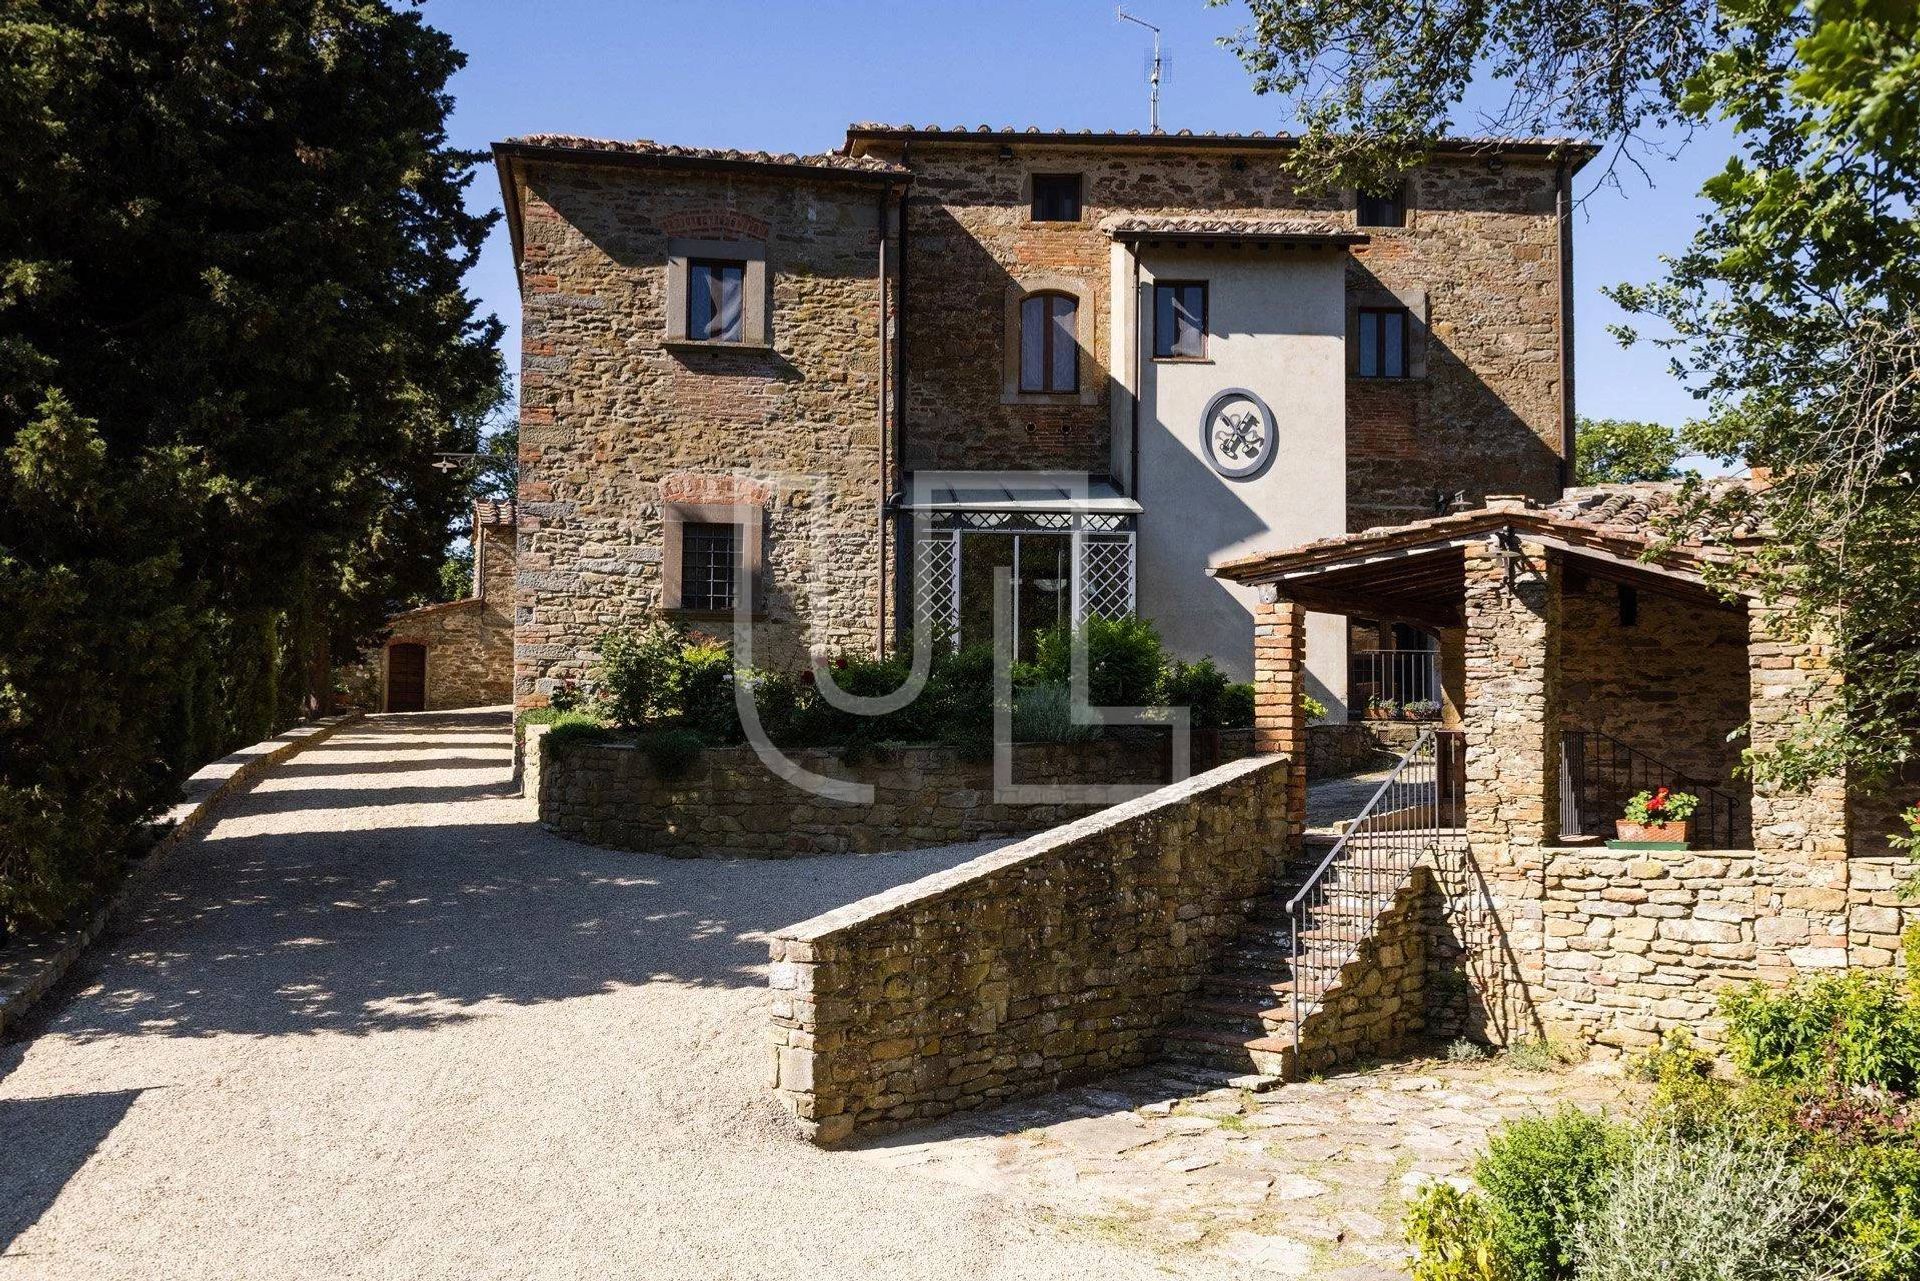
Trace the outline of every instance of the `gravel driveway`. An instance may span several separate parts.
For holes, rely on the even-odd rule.
[[[179,854],[140,913],[17,1041],[0,1047],[0,1278],[599,1277],[701,1278],[1149,1277],[1186,1264],[1058,1221],[1004,1194],[892,1170],[860,1154],[824,1154],[793,1136],[766,1090],[764,932],[966,858],[977,849],[781,862],[678,861],[584,848],[539,831],[509,792],[509,726],[504,711],[375,717],[278,767]]]

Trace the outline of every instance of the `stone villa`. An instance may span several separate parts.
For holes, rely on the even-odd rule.
[[[988,635],[995,568],[1012,571],[1014,630],[1024,650],[1037,630],[1091,614],[1142,613],[1183,656],[1210,653],[1241,680],[1252,671],[1255,592],[1206,572],[1218,559],[1475,505],[1489,493],[1553,499],[1566,481],[1572,429],[1569,182],[1591,150],[1568,140],[1451,140],[1395,192],[1301,194],[1282,171],[1287,137],[854,126],[836,152],[805,157],[537,135],[495,145],[523,298],[521,544],[514,699],[526,707],[589,675],[597,636],[614,623],[660,612],[725,631],[737,603],[753,619],[756,662],[792,666],[809,647],[875,649],[896,644],[916,611],[968,642]],[[1339,718],[1351,699],[1438,700],[1434,636],[1402,623],[1311,614],[1310,688]]]
[[[1764,748],[1838,697],[1826,639],[1785,634],[1773,601],[1710,589],[1707,570],[1729,550],[1702,531],[1667,539],[1673,487],[1566,488],[1573,440],[1568,185],[1590,150],[1569,140],[1451,140],[1393,192],[1299,193],[1283,174],[1287,137],[854,126],[836,152],[800,157],[537,135],[496,145],[525,306],[513,698],[527,708],[588,677],[607,627],[662,614],[753,640],[755,663],[793,665],[810,649],[886,649],[922,618],[968,642],[990,635],[996,570],[1010,570],[1016,644],[1059,622],[1140,613],[1185,657],[1209,653],[1256,688],[1251,754],[1116,804],[1010,808],[986,768],[916,747],[850,769],[874,785],[872,803],[818,802],[742,748],[708,751],[692,776],[665,778],[621,743],[551,752],[530,730],[527,768],[543,821],[598,843],[756,857],[903,846],[1049,828],[1015,845],[780,931],[771,939],[774,1088],[823,1144],[1094,1077],[1156,1056],[1256,1083],[1432,1037],[1565,1037],[1617,1055],[1679,1026],[1713,1036],[1714,993],[1734,983],[1893,963],[1909,917],[1884,839],[1914,783],[1871,797],[1840,776],[1785,794],[1741,778],[1737,730]],[[1446,726],[1417,734],[1379,790],[1323,828],[1309,827],[1310,740],[1306,714],[1310,694],[1337,720],[1415,703]],[[1690,847],[1603,849],[1628,794],[1663,784],[1701,796]],[[1110,740],[1085,753],[1034,743],[1021,768],[1052,782],[1151,762]]]

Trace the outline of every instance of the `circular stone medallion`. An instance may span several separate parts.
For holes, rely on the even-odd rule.
[[[1272,411],[1258,395],[1244,388],[1229,388],[1218,393],[1208,404],[1201,422],[1201,441],[1204,454],[1210,464],[1221,476],[1231,479],[1248,479],[1265,468],[1274,453],[1277,431]]]

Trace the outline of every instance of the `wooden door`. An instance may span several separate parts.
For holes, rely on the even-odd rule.
[[[416,643],[396,643],[387,648],[387,683],[386,710],[390,712],[415,712],[425,710],[426,647]]]

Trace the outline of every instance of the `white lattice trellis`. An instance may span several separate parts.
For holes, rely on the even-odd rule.
[[[915,617],[949,629],[957,640],[959,630],[960,576],[959,536],[958,532],[940,532],[917,539],[914,582],[916,597]]]
[[[1132,615],[1135,605],[1134,538],[1129,534],[1117,537],[1088,536],[1079,540],[1075,621],[1082,622],[1090,616],[1114,619]]]

